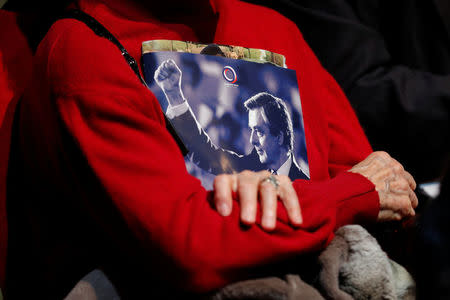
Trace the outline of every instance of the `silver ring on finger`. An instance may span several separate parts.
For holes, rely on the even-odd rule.
[[[389,193],[390,191],[390,181],[388,178],[385,182],[385,193]]]
[[[275,176],[275,175],[272,174],[264,178],[260,181],[260,184],[262,184],[266,182],[270,182],[275,188],[277,191],[280,184],[278,180]]]

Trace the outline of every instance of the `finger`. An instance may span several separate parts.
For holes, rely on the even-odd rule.
[[[416,183],[413,177],[409,172],[404,169],[403,165],[393,158],[392,159],[392,167],[395,173],[400,175],[404,177],[404,178],[408,183],[408,184],[412,190],[415,190],[416,188]]]
[[[412,190],[415,190],[417,186],[417,185],[413,177],[410,173],[405,170],[404,169],[403,174],[405,178],[408,182],[410,187],[411,187]]]
[[[167,77],[167,73],[162,71],[161,69],[158,69],[156,75],[155,73],[155,77],[158,83],[159,82],[160,82],[166,79]]]
[[[219,175],[215,177],[213,185],[214,187],[214,203],[216,208],[220,215],[224,216],[228,216],[231,212],[232,208],[232,188],[233,182],[232,178],[236,175],[228,175],[222,174],[224,175]]]
[[[404,209],[401,210],[401,214],[402,213],[404,217],[408,217],[415,216],[415,210],[414,210],[412,201],[410,197],[413,197],[409,195],[408,195],[406,203]]]
[[[387,181],[389,182],[389,188],[388,192],[399,195],[403,194],[409,196],[409,191],[410,193],[411,189],[408,182],[407,181],[403,176],[398,176],[394,179],[396,180]]]
[[[418,201],[417,197],[414,192],[409,186],[407,181],[401,176],[399,179],[391,183],[390,196],[397,200],[393,205],[394,207],[397,206],[400,208],[399,211],[406,216],[414,216],[415,214],[414,208],[417,207]],[[407,198],[404,197],[407,196]]]
[[[399,221],[402,219],[402,215],[398,213],[391,210],[384,210],[379,212],[379,220],[382,221]]]
[[[261,203],[262,215],[262,219],[261,224],[264,229],[269,230],[274,230],[276,223],[277,199],[277,192],[276,188],[272,182],[268,181],[260,181],[259,192]]]
[[[160,67],[159,67],[155,70],[154,75],[155,76],[153,76],[156,81],[157,81],[157,79],[159,75],[159,73]]]
[[[294,188],[290,179],[286,176],[277,176],[279,180],[280,184],[279,189],[279,196],[287,211],[289,219],[293,225],[297,226],[301,225],[303,221],[302,217],[301,210],[297,194]]]
[[[409,194],[401,194],[387,193],[381,192],[380,194],[379,192],[380,198],[380,206],[382,210],[390,210],[400,214],[404,216],[409,216],[411,213],[412,206],[411,202],[409,198]]]
[[[252,172],[248,171],[244,171],[238,174],[237,190],[241,205],[241,213],[240,217],[242,222],[250,225],[255,223],[256,218],[257,206],[258,187],[259,183],[259,177]]]
[[[412,204],[409,195],[407,196],[402,195],[395,198],[397,198],[399,209],[395,211],[398,213],[399,213],[404,216],[410,216],[415,214],[413,207],[412,209]]]
[[[389,167],[382,167],[373,173],[369,178],[370,181],[376,186],[377,190],[382,190],[387,192],[389,190],[387,185],[387,181],[388,183],[396,178],[396,176]]]
[[[412,206],[413,209],[417,208],[418,204],[418,198],[414,191],[412,189],[410,192],[410,198]]]
[[[172,59],[170,59],[166,61],[166,66],[170,71],[174,71],[176,68],[176,64],[174,60]]]
[[[165,78],[169,77],[169,73],[167,69],[163,68],[162,67],[159,73],[159,77],[164,78]]]
[[[179,68],[173,59],[169,59],[167,63],[168,66],[171,72],[181,72]]]
[[[170,60],[166,61],[165,65],[166,71],[170,74],[172,74],[178,70],[179,70],[174,61],[173,60]]]
[[[383,222],[390,221],[399,221],[403,218],[402,217],[399,213],[397,213],[391,210],[382,210],[379,212],[378,219],[378,220]]]
[[[160,65],[155,71],[154,75],[155,79],[157,76],[158,78],[161,70],[162,66],[162,65]]]

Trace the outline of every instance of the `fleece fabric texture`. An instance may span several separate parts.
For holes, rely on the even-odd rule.
[[[196,2],[198,9],[185,17],[138,6],[133,1],[111,0],[78,0],[77,7],[93,16],[112,32],[140,64],[142,41],[165,39],[236,45],[268,50],[285,55],[288,67],[296,70],[300,90],[311,179],[294,181],[294,187],[298,194],[304,220],[299,229],[289,225],[286,211],[279,205],[277,227],[273,232],[264,232],[259,225],[246,228],[239,225],[239,203],[235,202],[230,217],[222,217],[209,205],[212,193],[204,190],[197,179],[187,173],[181,152],[166,129],[163,115],[156,97],[139,82],[115,46],[107,40],[97,36],[81,22],[70,19],[60,20],[54,24],[40,45],[36,54],[33,80],[21,109],[20,133],[23,168],[21,183],[24,191],[33,194],[14,203],[8,211],[17,221],[10,225],[9,258],[6,294],[21,295],[27,291],[13,284],[16,277],[38,286],[50,300],[68,292],[80,278],[99,264],[105,264],[104,269],[114,270],[121,267],[147,271],[146,275],[136,279],[135,273],[117,272],[109,277],[139,285],[151,273],[178,289],[197,292],[208,292],[231,282],[256,276],[259,267],[321,250],[333,239],[333,230],[345,224],[375,220],[379,210],[379,200],[373,184],[362,176],[346,171],[367,156],[372,150],[344,94],[334,80],[322,67],[293,23],[272,10],[233,0],[215,1],[200,8],[202,1]],[[33,232],[23,229],[24,218],[28,221]]]

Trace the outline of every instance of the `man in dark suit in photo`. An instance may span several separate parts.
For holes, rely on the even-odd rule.
[[[234,173],[249,170],[255,171],[268,170],[275,174],[288,176],[292,180],[309,178],[300,168],[294,156],[294,142],[292,121],[289,115],[286,105],[283,100],[265,92],[259,93],[244,102],[249,114],[248,124],[251,131],[250,143],[254,146],[250,154],[242,155],[215,145],[196,119],[181,89],[181,82],[182,72],[173,60],[166,60],[159,66],[154,75],[155,81],[163,91],[169,104],[166,114],[176,129],[188,150],[191,161],[201,168],[213,174]]]

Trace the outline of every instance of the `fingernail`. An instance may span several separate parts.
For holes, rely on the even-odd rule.
[[[262,222],[262,226],[266,229],[273,229],[275,226],[275,220],[269,216],[265,215],[267,216],[263,216]]]
[[[221,203],[218,208],[219,213],[223,216],[227,216],[231,213],[230,208],[226,203]]]
[[[302,216],[299,214],[297,214],[294,219],[295,219],[296,224],[301,225],[303,222]]]
[[[232,191],[235,192],[237,191],[237,182],[235,181],[232,186]]]
[[[254,223],[254,220],[250,211],[243,211],[242,220],[247,223],[250,224]]]

